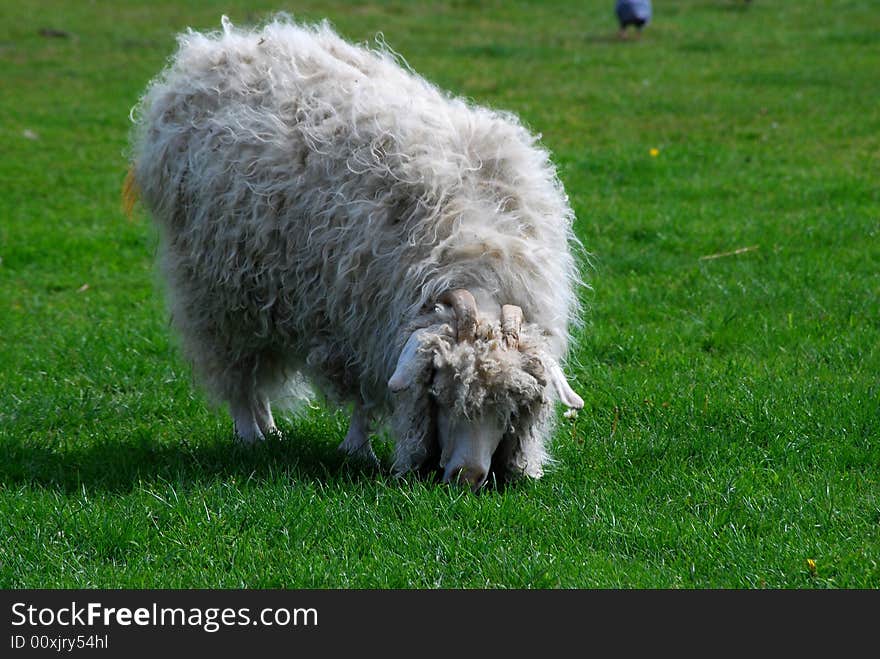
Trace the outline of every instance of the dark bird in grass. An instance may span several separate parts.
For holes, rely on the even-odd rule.
[[[615,11],[619,22],[620,28],[619,34],[620,38],[626,38],[626,31],[629,26],[635,27],[637,36],[641,35],[641,30],[650,22],[652,15],[652,9],[650,0],[617,0],[615,6]]]

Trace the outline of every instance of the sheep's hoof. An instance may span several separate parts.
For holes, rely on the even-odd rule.
[[[234,425],[234,436],[237,443],[247,446],[252,446],[264,441],[265,437],[256,424],[244,424],[237,422]]]
[[[380,465],[379,461],[373,450],[363,417],[357,413],[352,418],[351,424],[345,438],[338,447],[339,451],[344,453],[355,461],[364,465],[378,468]]]
[[[343,453],[354,462],[364,466],[380,469],[380,462],[375,454],[369,440],[357,447],[351,447],[344,441],[339,445],[338,450]]]
[[[238,444],[244,446],[254,446],[264,441],[265,441],[265,437],[260,432],[258,435],[244,436],[236,432],[234,436],[234,441]]]

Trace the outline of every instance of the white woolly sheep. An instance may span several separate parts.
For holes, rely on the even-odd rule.
[[[169,65],[150,85],[134,110],[133,153],[127,192],[129,204],[138,194],[160,229],[160,265],[166,279],[172,321],[195,372],[215,400],[229,405],[238,438],[250,443],[276,431],[269,401],[309,385],[336,403],[354,406],[350,429],[340,449],[375,461],[369,434],[386,420],[395,438],[394,474],[440,466],[445,481],[460,480],[478,489],[492,470],[500,477],[542,476],[556,397],[572,409],[584,404],[567,383],[560,367],[578,311],[573,214],[548,154],[514,116],[452,97],[413,72],[385,47],[370,48],[345,42],[325,23],[307,27],[280,16],[260,29],[238,30],[225,17],[216,33],[185,32]]]

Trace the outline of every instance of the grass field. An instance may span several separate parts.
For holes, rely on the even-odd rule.
[[[756,0],[748,8],[733,0],[655,0],[655,21],[639,41],[617,42],[611,0],[576,2],[344,2],[340,1],[44,2],[22,13],[20,3],[1,0],[0,16],[0,587],[563,588],[876,588],[880,586],[880,19],[875,0]],[[395,479],[348,465],[335,451],[348,426],[345,412],[321,409],[281,424],[286,437],[251,450],[233,447],[229,415],[209,407],[175,348],[153,264],[157,236],[145,216],[129,222],[119,208],[131,106],[174,49],[174,34],[188,26],[215,29],[224,12],[236,23],[256,22],[281,8],[309,20],[327,17],[348,39],[370,41],[378,33],[420,73],[455,93],[519,114],[551,150],[578,217],[577,231],[593,258],[583,298],[589,310],[568,369],[587,406],[575,422],[561,422],[553,443],[558,465],[544,479],[474,496],[426,482]],[[390,448],[386,440],[377,446],[387,465]]]

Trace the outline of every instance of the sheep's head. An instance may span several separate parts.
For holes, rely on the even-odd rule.
[[[583,400],[570,388],[559,365],[546,348],[546,339],[538,325],[524,322],[522,309],[513,305],[478,310],[475,298],[467,289],[456,289],[443,294],[424,315],[406,342],[387,386],[396,395],[395,428],[398,435],[397,472],[420,468],[433,457],[437,458],[445,482],[462,482],[478,490],[486,481],[494,462],[502,471],[539,476],[546,457],[543,446],[553,391],[568,408],[582,408]]]

